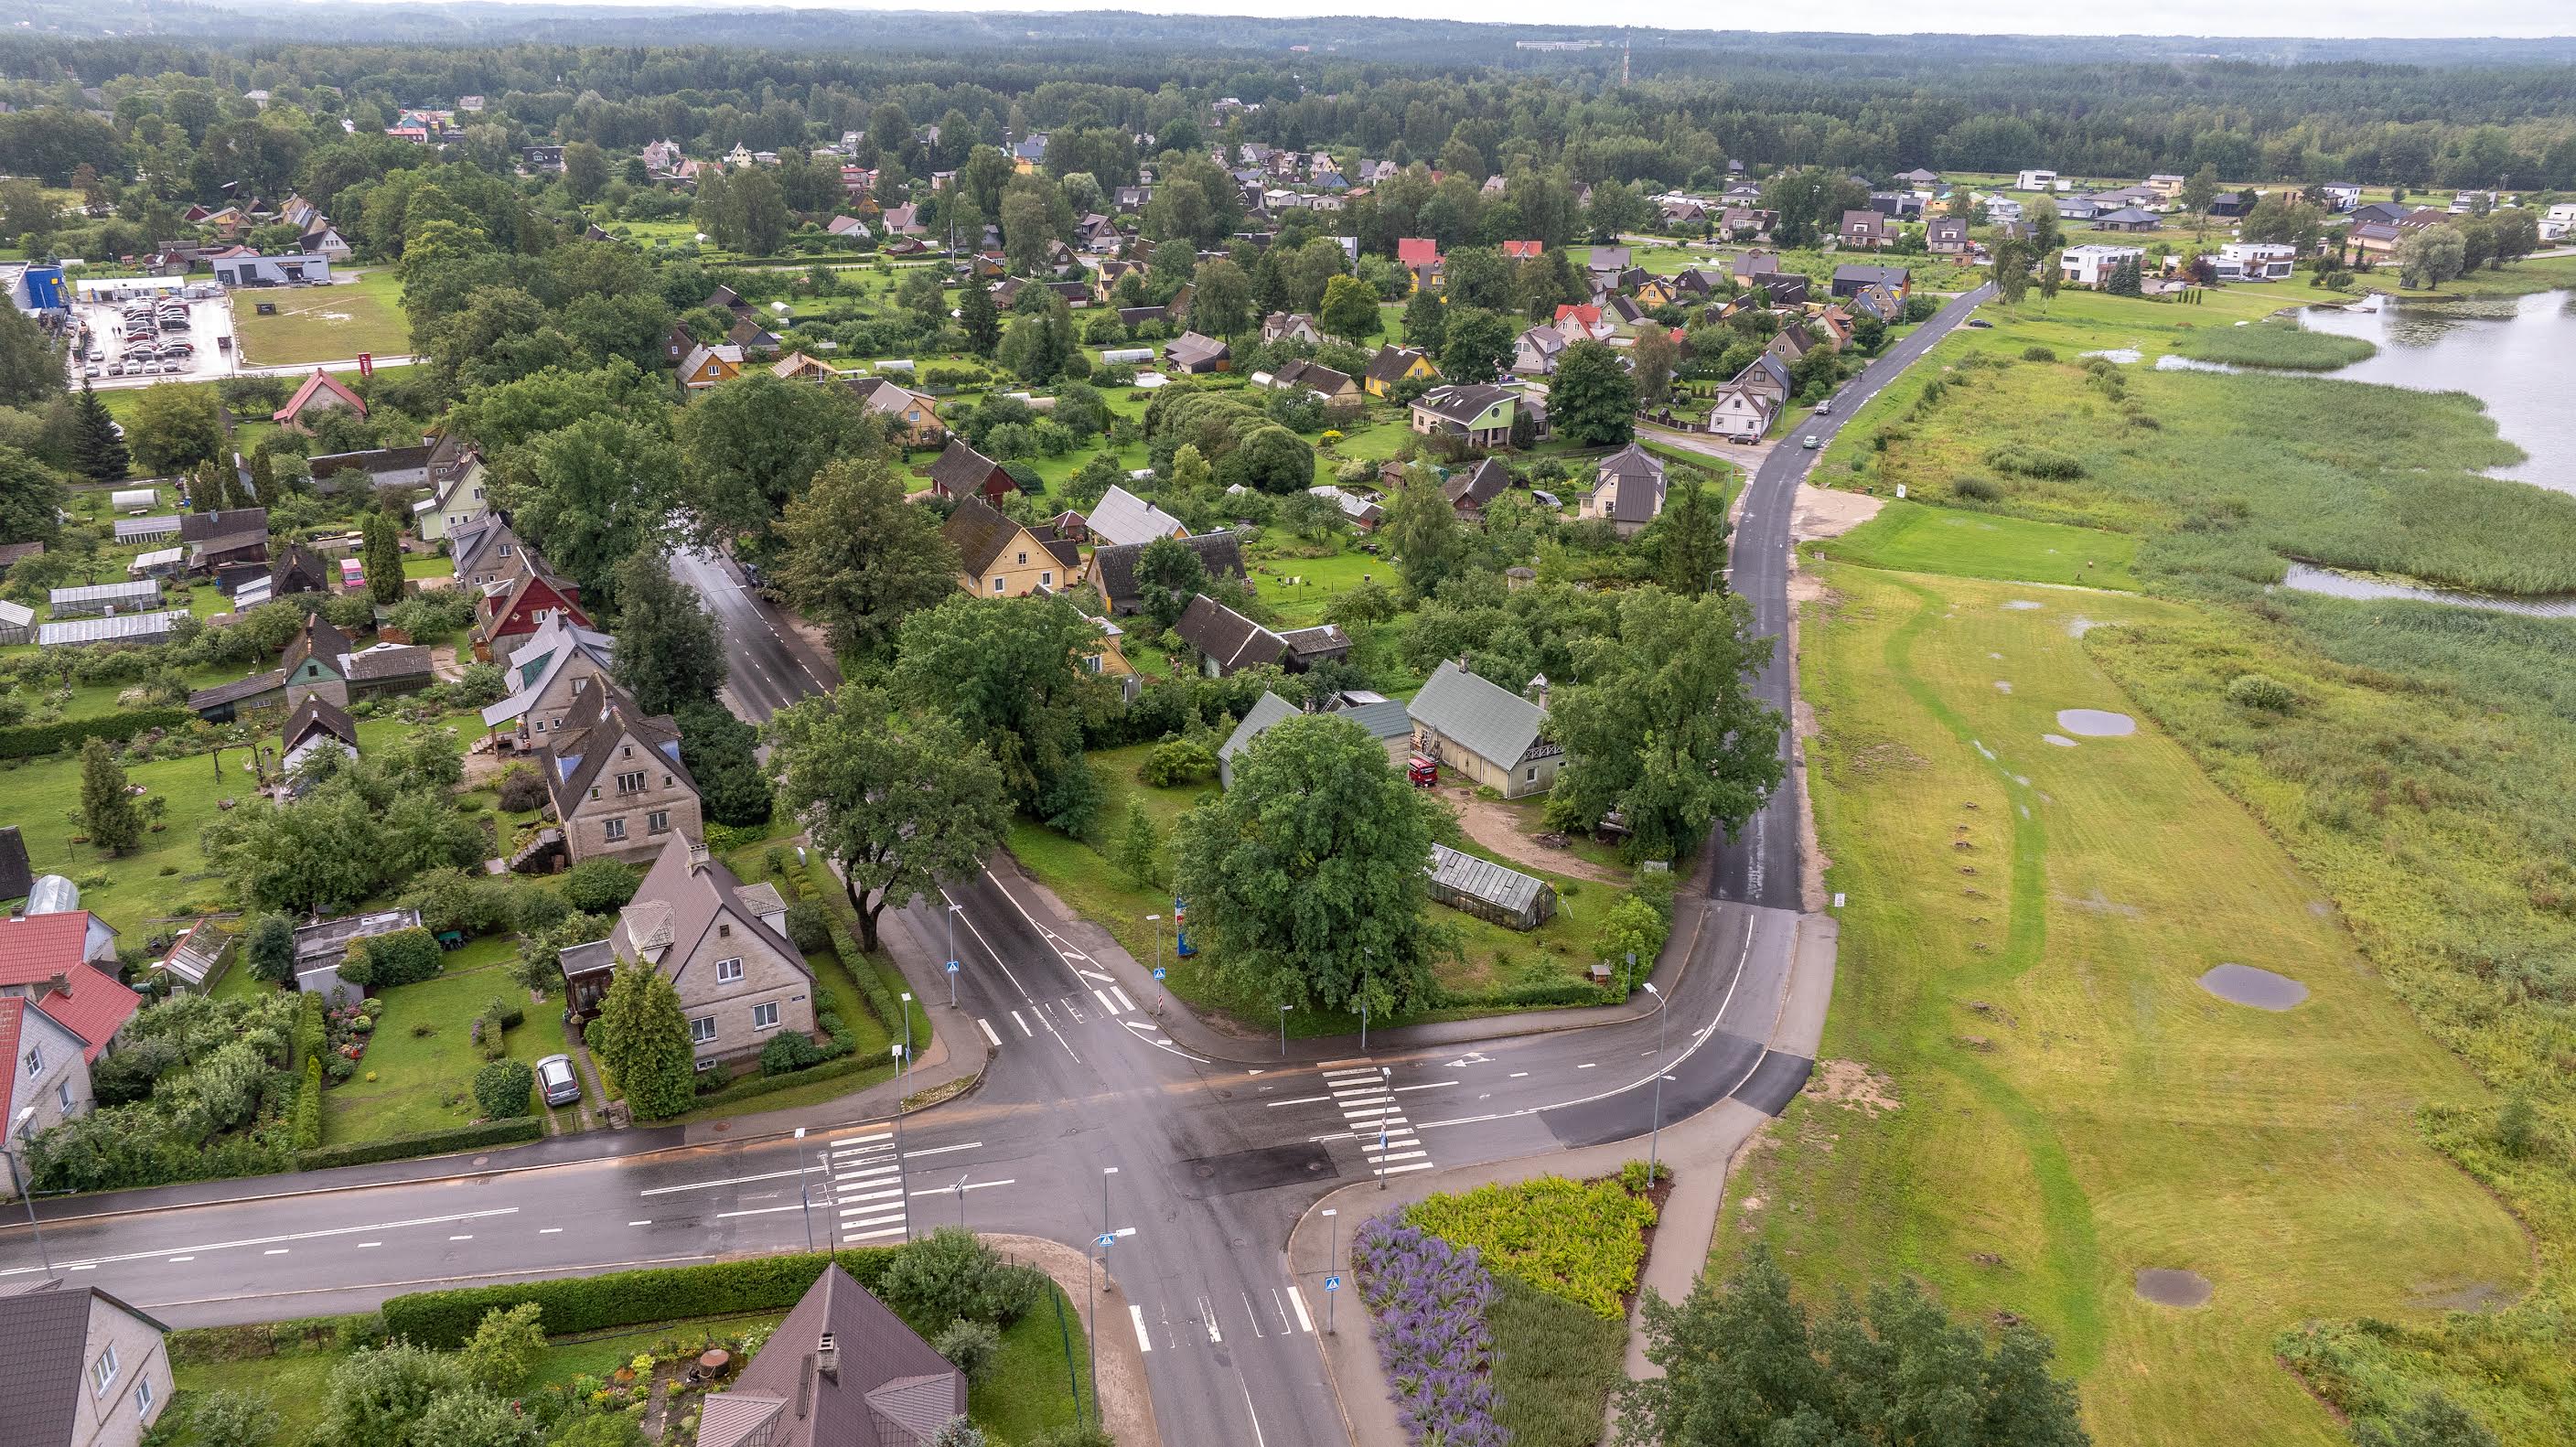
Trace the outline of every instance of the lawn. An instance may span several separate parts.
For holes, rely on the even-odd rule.
[[[330,286],[250,289],[232,294],[232,309],[245,363],[265,366],[343,360],[364,354],[401,355],[410,352],[409,323],[400,306],[401,284],[389,267],[345,272]],[[275,315],[259,315],[257,308],[262,304],[275,306]]]
[[[2434,1300],[2471,1282],[2518,1294],[2531,1278],[2530,1246],[2512,1216],[2423,1142],[2417,1110],[2482,1097],[2480,1084],[2412,1022],[2340,930],[2318,887],[2149,720],[2134,735],[2050,746],[2065,707],[2140,712],[2088,655],[2108,625],[2166,625],[2193,615],[2180,604],[2109,594],[2075,595],[1826,564],[1804,636],[1802,686],[1823,723],[1810,774],[1829,887],[1848,900],[1822,1076],[1755,1153],[1722,1218],[1712,1270],[1732,1270],[1745,1243],[1767,1239],[1810,1291],[1913,1274],[1963,1314],[2018,1313],[2052,1335],[2098,1442],[2341,1443],[2338,1425],[2274,1358],[2276,1334],[2313,1318],[2431,1322]],[[2195,981],[2223,961],[2290,975],[2312,993],[2286,1014],[2226,1004]],[[2143,1267],[2198,1272],[2215,1295],[2196,1311],[2149,1305],[2131,1287]]]
[[[1821,555],[1884,569],[1992,579],[2043,581],[2134,591],[2139,585],[2130,568],[2138,543],[2131,535],[1959,509],[1931,507],[1907,501],[1889,500],[1875,519],[1836,539],[1813,545]]]
[[[1139,889],[1110,859],[1087,844],[1021,819],[1010,826],[1007,847],[1024,868],[1082,917],[1104,928],[1138,961],[1150,967],[1159,958],[1168,972],[1166,984],[1183,1001],[1236,1014],[1252,1028],[1276,1029],[1275,1004],[1240,998],[1215,976],[1205,950],[1185,960],[1175,955],[1168,920],[1172,898],[1161,889]],[[1593,942],[1599,918],[1622,893],[1617,886],[1536,871],[1560,892],[1556,916],[1532,932],[1517,932],[1435,904],[1429,912],[1433,922],[1457,930],[1461,957],[1437,961],[1434,974],[1442,988],[1463,997],[1440,1009],[1374,1023],[1397,1024],[1430,1019],[1463,1018],[1519,1007],[1486,1002],[1478,997],[1523,986],[1554,983],[1581,976],[1595,959]],[[1136,745],[1089,755],[1103,785],[1104,842],[1114,845],[1134,799],[1141,799],[1168,842],[1174,822],[1216,784],[1157,788],[1140,783],[1136,771],[1153,745]],[[1330,1011],[1302,1010],[1289,1014],[1292,1037],[1356,1031],[1358,1017]],[[1509,864],[1470,841],[1460,842],[1463,851]],[[1164,923],[1148,925],[1146,915],[1164,915]]]
[[[472,1093],[473,1077],[487,1061],[471,1038],[471,1023],[495,997],[522,1009],[525,1022],[505,1034],[507,1057],[532,1065],[542,1056],[569,1051],[559,997],[534,1002],[509,973],[517,944],[512,937],[488,937],[446,955],[441,973],[432,979],[386,989],[377,996],[378,1019],[372,1039],[354,1077],[325,1091],[324,1142],[335,1145],[383,1139],[467,1124],[482,1115]],[[557,1121],[558,1129],[572,1129],[573,1117],[566,1111]]]

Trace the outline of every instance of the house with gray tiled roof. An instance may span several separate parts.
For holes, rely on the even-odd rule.
[[[1563,747],[1543,738],[1545,681],[1532,680],[1539,702],[1514,694],[1467,670],[1459,660],[1443,661],[1406,708],[1413,723],[1413,749],[1478,784],[1511,799],[1549,791],[1566,757]]]
[[[112,1294],[52,1278],[0,1294],[0,1357],[10,1364],[0,1383],[0,1438],[13,1447],[128,1447],[141,1441],[164,1412],[174,1390],[164,1324]]]
[[[817,1027],[813,970],[786,933],[786,903],[773,884],[747,887],[701,846],[675,834],[660,840],[648,870],[607,938],[561,951],[569,1007],[584,1022],[596,1015],[617,966],[649,966],[671,980],[679,996],[699,1069],[758,1053],[769,1040],[789,1031],[812,1035]]]
[[[698,786],[682,758],[679,729],[669,715],[647,715],[625,691],[605,682],[580,691],[555,732],[537,751],[540,769],[569,857],[574,865],[598,856],[640,862],[652,860],[672,838],[695,841],[704,835]]]

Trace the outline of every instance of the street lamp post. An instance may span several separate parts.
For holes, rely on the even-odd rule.
[[[1100,1426],[1099,1395],[1097,1376],[1097,1344],[1100,1333],[1099,1288],[1095,1283],[1093,1290],[1092,1330],[1089,1334],[1089,1348],[1095,1430]],[[1116,1166],[1107,1166],[1102,1169],[1102,1206],[1099,1244],[1104,1277],[1107,1242],[1114,1239],[1108,1221],[1109,1177],[1119,1173]]]
[[[911,997],[908,993],[902,997],[907,1003],[907,1041],[889,1047],[898,1065],[899,1093],[894,1119],[894,1142],[897,1159],[897,1174],[899,1182],[906,1177],[903,1168],[904,1156],[901,1138],[903,1119],[903,1102],[908,1093],[908,1078],[909,1056],[908,1003]],[[902,1197],[904,1230],[907,1242],[912,1239],[912,1226],[909,1213],[909,1190]]]
[[[1386,1189],[1386,1158],[1388,1142],[1388,1134],[1385,1115],[1381,1114],[1379,1118],[1379,1129],[1377,1171],[1379,1184],[1382,1191]],[[1381,1065],[1381,1081],[1390,1087],[1385,1098],[1391,1102],[1391,1067]]]
[[[957,1004],[956,992],[959,961],[955,943],[955,924],[962,907],[952,902],[947,905],[948,939],[948,949],[946,967],[950,988],[952,1010]]]
[[[809,1255],[813,1246],[810,1191],[806,1171],[807,1159],[804,1141],[807,1132],[805,1127],[800,1126],[793,1131],[799,1157],[799,1170],[800,1198]]]
[[[32,1182],[21,1177],[16,1154],[7,1148],[5,1141],[0,1141],[0,1156],[8,1159],[12,1189],[22,1198],[45,1275],[50,1278],[53,1274],[49,1254],[44,1245],[32,1196]],[[12,1124],[9,1134],[23,1142],[34,1112],[33,1105],[22,1108]]]
[[[969,1173],[962,1173],[953,1189],[956,1197],[958,1210],[958,1223],[961,1230],[965,1229],[965,1215],[963,1201],[963,1192],[966,1188]]]
[[[1361,998],[1361,1011],[1360,1049],[1365,1054],[1367,1045],[1368,1002],[1364,992]]]
[[[1327,1269],[1328,1276],[1338,1273],[1338,1235],[1337,1210],[1328,1207],[1322,1213],[1328,1222],[1328,1246]],[[1338,1292],[1329,1290],[1326,1292],[1327,1304],[1327,1335],[1335,1334],[1335,1308]]]
[[[1628,950],[1625,955],[1626,972],[1623,978],[1623,1000],[1625,992],[1635,988],[1636,953]]]
[[[1647,982],[1644,987],[1649,993],[1656,996],[1660,1009],[1659,1039],[1654,1087],[1653,1121],[1650,1131],[1650,1154],[1648,1184],[1650,1188],[1655,1180],[1659,1157],[1660,1105],[1661,1086],[1665,1072],[1665,1047],[1668,1040],[1670,1013],[1668,1004],[1652,982]]]
[[[1284,1003],[1278,1006],[1281,1037],[1281,1059],[1285,1060],[1287,1056],[1287,1028],[1288,1016],[1292,1007],[1288,1004]]]
[[[1160,922],[1162,917],[1158,912],[1145,916],[1153,933],[1155,944],[1155,968],[1157,976],[1162,972],[1162,949],[1160,931]]]

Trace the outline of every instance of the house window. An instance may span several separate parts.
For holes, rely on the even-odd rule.
[[[115,1346],[111,1341],[94,1362],[90,1370],[93,1381],[95,1394],[104,1395],[117,1377],[119,1365]]]
[[[1051,570],[1041,571],[1040,586],[1052,589],[1053,585]]]
[[[512,555],[512,546],[507,543],[502,543],[499,548],[499,556],[506,558]]]
[[[646,774],[643,770],[617,774],[615,783],[617,792],[622,795],[640,792],[646,787]]]
[[[630,744],[621,744],[620,749],[620,757],[625,758],[632,757],[634,747]]]
[[[1001,575],[995,575],[992,579],[992,590],[997,596],[1005,591],[1005,577]]]
[[[716,976],[718,983],[730,983],[739,982],[744,976],[744,962],[738,957],[718,961],[716,965]]]
[[[1526,772],[1526,781],[1535,782],[1536,770],[1534,766]]]
[[[1028,563],[1028,555],[1024,550],[1017,555],[1017,566],[1025,567]]]
[[[755,1030],[775,1030],[780,1024],[780,1007],[775,1001],[756,1005],[752,1009],[752,1020]]]
[[[603,822],[603,838],[610,842],[623,841],[627,836],[627,821],[621,817],[612,817]]]
[[[670,827],[668,810],[655,810],[647,813],[648,833],[656,835],[669,832]]]
[[[31,1076],[42,1074],[44,1062],[41,1046],[31,1046],[24,1056],[24,1061],[27,1073]]]
[[[153,1389],[149,1377],[139,1379],[135,1397],[139,1414],[149,1414],[153,1400]]]
[[[712,1043],[717,1036],[716,1022],[713,1016],[693,1018],[690,1023],[691,1040],[693,1044],[703,1044]]]
[[[547,726],[544,720],[540,719],[535,721],[534,726],[535,732],[541,733],[545,732]]]
[[[717,933],[720,938],[729,938],[731,929],[730,922],[720,922],[717,927]]]
[[[67,1114],[74,1109],[73,1093],[69,1079],[65,1078],[57,1083],[57,1098],[59,1108]]]

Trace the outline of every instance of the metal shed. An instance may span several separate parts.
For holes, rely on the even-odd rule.
[[[1557,903],[1556,891],[1547,881],[1435,843],[1428,872],[1430,897],[1441,903],[1513,930],[1531,931],[1552,917]]]
[[[37,640],[39,647],[73,646],[111,643],[151,644],[165,641],[176,621],[188,615],[183,609],[119,614],[41,624]]]
[[[151,579],[121,583],[50,589],[48,599],[51,616],[56,620],[97,616],[113,611],[124,612],[150,608],[160,602],[160,585]]]

